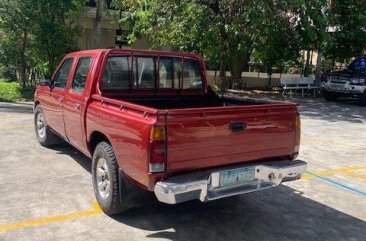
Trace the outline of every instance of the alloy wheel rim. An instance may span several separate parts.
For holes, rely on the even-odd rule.
[[[101,198],[106,199],[108,198],[110,190],[109,167],[108,169],[107,161],[103,158],[99,158],[97,162],[96,169],[96,182],[99,194]]]
[[[46,133],[45,123],[44,122],[44,118],[42,113],[38,113],[36,120],[36,126],[38,134],[40,138],[44,138]]]

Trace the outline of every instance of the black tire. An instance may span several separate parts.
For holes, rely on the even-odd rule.
[[[325,100],[330,101],[334,101],[338,99],[339,97],[339,95],[335,93],[327,91],[328,90],[324,90],[323,93],[323,97],[324,95]]]
[[[36,137],[38,141],[41,145],[45,147],[49,147],[53,145],[59,144],[62,142],[61,138],[51,131],[44,117],[44,115],[40,105],[37,105],[34,111],[34,126]],[[43,131],[40,130],[39,125],[43,125]],[[43,124],[40,123],[42,122]]]
[[[361,105],[366,107],[366,90],[359,98],[360,103]]]
[[[126,180],[123,178],[119,179],[118,171],[119,167],[117,163],[116,157],[113,150],[111,145],[106,142],[102,142],[97,145],[93,154],[92,165],[92,177],[94,192],[99,205],[104,212],[108,215],[113,215],[118,214],[127,210],[129,208],[122,206],[120,194],[120,185],[124,187]],[[98,185],[103,178],[98,174],[97,168],[99,168],[105,163],[106,167],[103,171],[108,174],[103,179],[109,181],[109,185],[108,189],[104,192],[99,190]],[[103,162],[102,164],[99,162]],[[101,160],[104,159],[105,161]]]

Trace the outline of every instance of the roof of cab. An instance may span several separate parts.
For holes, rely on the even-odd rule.
[[[112,54],[120,54],[129,53],[141,55],[157,55],[162,56],[160,55],[167,56],[190,57],[191,58],[202,58],[199,54],[195,53],[178,52],[168,51],[147,50],[137,49],[94,49],[92,50],[85,50],[74,52],[67,54],[67,56],[74,56],[80,53],[86,54],[89,53],[96,53],[103,54],[101,53]]]

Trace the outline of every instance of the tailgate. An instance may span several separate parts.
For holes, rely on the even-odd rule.
[[[295,120],[297,112],[297,108],[295,104],[291,103],[283,103],[279,104],[254,105],[246,106],[222,107],[194,109],[168,110],[166,118],[168,139],[167,151],[167,172],[170,173],[210,167],[251,161],[268,158],[292,155],[293,153],[295,136]]]

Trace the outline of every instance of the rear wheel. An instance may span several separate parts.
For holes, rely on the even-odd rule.
[[[339,97],[339,95],[333,92],[332,92],[325,90],[324,89],[323,94],[324,98],[328,101],[334,101],[338,99]]]
[[[42,110],[40,105],[37,105],[34,111],[34,125],[36,137],[39,143],[43,146],[48,147],[62,142],[61,138],[51,131],[46,121]]]
[[[360,103],[361,105],[366,107],[366,91],[359,97]]]
[[[118,166],[114,152],[110,144],[106,142],[100,142],[96,147],[93,155],[92,166],[92,175],[94,192],[99,205],[104,212],[108,215],[112,215],[120,213],[128,209],[121,205],[121,200],[120,193],[119,189],[120,185],[124,185],[125,179],[119,180],[118,170]]]

